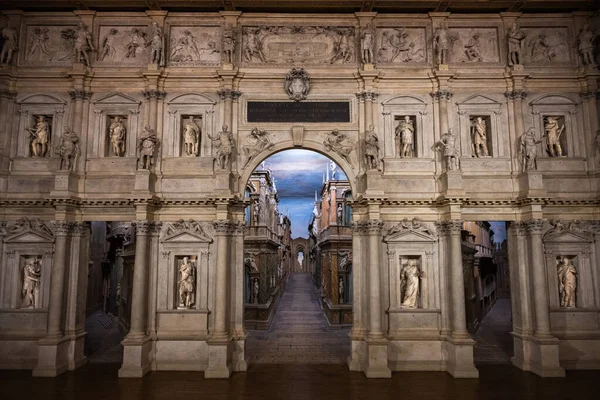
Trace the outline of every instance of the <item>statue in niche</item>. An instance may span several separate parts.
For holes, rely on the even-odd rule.
[[[183,130],[184,130],[183,134],[184,140],[185,151],[188,156],[194,157],[198,155],[199,145],[201,130],[194,120],[194,116],[190,116],[184,123]]]
[[[33,31],[32,35],[29,39],[30,47],[28,54],[28,60],[31,60],[34,55],[39,52],[39,57],[43,54],[47,56],[49,61],[51,61],[53,57],[48,48],[49,39],[50,39],[48,34],[49,30],[47,27],[36,27]]]
[[[441,139],[437,142],[436,147],[442,150],[446,165],[447,170],[459,170],[459,152],[457,136],[453,128],[449,128],[448,132],[442,135]]]
[[[535,136],[535,132],[534,128],[529,128],[520,138],[520,152],[522,160],[523,171],[533,170],[537,170],[537,144],[541,143],[542,139],[538,140]]]
[[[117,54],[115,47],[115,41],[117,36],[118,30],[112,27],[104,37],[102,41],[102,50],[98,58],[103,62],[108,55],[113,61]]]
[[[252,62],[253,57],[257,57],[261,62],[266,63],[266,59],[262,50],[262,41],[260,37],[260,33],[263,27],[261,26],[253,30],[249,29],[247,33],[246,39],[246,44],[243,49],[243,54],[245,62]]]
[[[577,278],[576,280],[577,270],[571,261],[568,257],[561,256],[557,268],[559,286],[560,306],[564,308],[572,308],[576,307],[576,300]]]
[[[547,150],[551,157],[563,157],[563,152],[560,141],[561,134],[563,133],[565,126],[559,126],[558,118],[554,117],[547,117],[544,127],[545,132],[544,136],[546,137],[547,143]]]
[[[112,122],[109,127],[109,135],[113,150],[113,155],[119,157],[123,157],[125,150],[125,144],[126,128],[123,122],[121,116],[115,116]]]
[[[347,138],[346,134],[341,132],[337,129],[335,129],[329,133],[327,137],[324,141],[324,145],[327,150],[333,151],[341,156],[347,163],[351,164],[349,155],[353,150],[354,144],[349,142],[344,144]]]
[[[365,163],[367,169],[375,169],[380,170],[379,147],[379,141],[377,136],[374,131],[374,126],[370,125],[368,130],[365,133]]]
[[[254,278],[253,281],[253,304],[259,304],[259,280],[258,278]]]
[[[253,207],[253,211],[254,225],[259,225],[260,220],[260,216],[261,208],[260,203],[257,199],[254,203]]]
[[[519,28],[516,22],[513,22],[511,29],[508,34],[508,62],[509,66],[517,65],[521,64],[521,52],[524,39],[526,38],[526,34]]]
[[[465,46],[465,53],[467,57],[467,61],[474,62],[483,62],[479,46],[479,33],[474,32],[468,42]]]
[[[70,171],[73,167],[75,159],[78,155],[80,151],[79,148],[79,139],[77,135],[72,131],[70,127],[66,126],[63,128],[63,132],[60,138],[59,144],[57,148],[57,152],[61,159],[60,169]]]
[[[156,148],[160,142],[154,130],[148,125],[146,125],[138,141],[139,158],[138,159],[141,163],[140,169],[150,169],[150,166],[154,164],[154,155]]]
[[[333,55],[330,61],[330,64],[334,64],[336,61],[341,60],[343,64],[350,62],[352,58],[352,47],[350,43],[350,36],[352,31],[349,29],[335,29],[338,37],[336,41],[335,40]]]
[[[396,139],[400,144],[398,151],[400,157],[412,158],[414,151],[413,141],[415,129],[413,123],[409,115],[403,117],[400,121],[395,130]]]
[[[231,153],[232,154],[235,147],[232,131],[231,133],[228,129],[229,129],[227,125],[223,125],[222,130],[215,135],[217,136],[207,135],[211,140],[217,142],[217,155],[216,159],[220,168],[224,170],[228,168],[230,164]]]
[[[48,148],[48,144],[50,137],[50,125],[46,119],[44,115],[37,116],[37,121],[34,128],[29,128],[27,129],[30,134],[32,138],[30,145],[33,157],[45,157],[47,153]]]
[[[145,48],[146,41],[144,32],[137,28],[133,28],[131,34],[130,40],[126,47],[126,51],[125,56],[127,58],[136,58],[137,53],[141,51]]]
[[[81,62],[85,65],[89,67],[90,65],[89,52],[95,51],[92,41],[92,36],[84,22],[80,21],[77,28],[76,35],[74,43],[74,47],[76,59],[76,62]]]
[[[345,294],[344,279],[341,277],[340,276],[338,283],[338,292],[339,298],[338,296],[339,302],[339,304],[344,304],[344,292]]]
[[[338,205],[336,211],[336,217],[337,225],[342,225],[343,223],[343,207],[342,203],[338,203]]]
[[[373,52],[374,42],[374,31],[373,27],[371,23],[368,23],[361,36],[362,60],[364,64],[373,64],[374,62]]]
[[[585,24],[581,32],[578,37],[578,49],[581,55],[582,59],[584,65],[595,65],[593,54],[593,47],[594,41],[598,35],[598,31],[592,31],[589,26],[589,24]]]
[[[402,267],[400,273],[400,277],[401,307],[413,308],[417,308],[417,300],[420,292],[419,288],[420,280],[422,274],[418,268],[416,260],[412,259],[408,259],[406,262],[402,263]]]
[[[35,308],[39,307],[39,290],[41,279],[41,260],[36,257],[30,257],[25,260],[25,264],[23,270],[23,275],[21,301],[21,308]]]
[[[152,21],[152,36],[150,40],[145,45],[146,47],[150,47],[150,53],[149,58],[150,64],[155,64],[159,66],[164,66],[165,62],[165,50],[164,41],[165,37],[163,32],[159,25],[156,21]]]
[[[249,268],[251,273],[259,273],[259,269],[256,263],[255,257],[261,253],[259,252],[246,252],[245,258],[244,261],[245,265]]]
[[[180,278],[179,283],[179,304],[178,308],[183,309],[189,309],[195,305],[196,279],[196,267],[194,261],[189,261],[189,257],[183,257],[183,261],[179,269]]]
[[[18,37],[17,30],[11,26],[10,18],[6,18],[6,26],[2,29],[1,33],[2,41],[2,48],[0,54],[0,64],[5,64],[10,65],[12,61],[13,53],[18,50]]]
[[[482,117],[477,117],[472,121],[471,128],[472,150],[472,157],[489,157],[489,154],[487,146],[487,126],[485,122]]]
[[[246,166],[249,164],[251,160],[264,150],[274,146],[270,139],[268,131],[258,129],[256,126],[252,130],[248,139],[248,145],[243,146],[243,151],[247,158],[245,165]]]
[[[229,64],[233,64],[233,60],[235,47],[235,38],[236,30],[229,25],[223,30],[222,48],[224,56],[224,63]]]
[[[437,61],[437,65],[447,64],[447,54],[449,47],[449,33],[443,21],[442,24],[436,31],[433,38],[433,46],[436,51]]]

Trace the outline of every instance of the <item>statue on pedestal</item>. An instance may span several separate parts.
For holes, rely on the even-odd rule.
[[[50,139],[50,126],[44,115],[37,116],[37,121],[34,128],[27,128],[32,138],[30,145],[31,147],[33,157],[45,157],[47,153],[48,147],[48,143]]]
[[[370,125],[368,130],[365,133],[365,162],[367,170],[374,169],[380,170],[379,147],[379,140],[377,136],[374,131],[374,126]]]
[[[482,117],[477,117],[472,123],[471,127],[472,149],[472,157],[489,157],[489,154],[487,146],[487,126],[485,122]]]
[[[449,128],[448,132],[442,135],[441,139],[437,142],[436,147],[443,150],[443,155],[445,159],[446,165],[447,170],[459,170],[459,156],[460,152],[458,147],[457,136],[453,129],[454,128]]]
[[[92,41],[92,36],[84,22],[80,21],[77,28],[74,46],[76,58],[76,62],[81,62],[85,65],[89,67],[90,65],[89,52],[95,51]]]
[[[23,269],[22,296],[21,308],[39,308],[39,288],[41,280],[41,264],[39,259],[35,257],[30,257],[25,260],[25,265]]]
[[[235,29],[230,26],[228,26],[224,29],[222,43],[222,47],[224,58],[223,62],[227,64],[233,64],[234,53],[235,47]]]
[[[417,301],[419,294],[419,285],[422,274],[419,270],[416,260],[410,259],[403,264],[400,274],[401,283],[400,285],[401,293],[401,307],[413,308],[417,308]]]
[[[164,34],[162,30],[156,21],[152,21],[152,35],[151,40],[147,42],[145,46],[150,48],[150,59],[149,57],[150,64],[155,64],[159,66],[165,66],[165,53],[164,44],[165,38]]]
[[[138,158],[141,163],[140,169],[150,169],[150,166],[154,164],[154,155],[156,148],[160,141],[156,135],[154,130],[147,124],[138,140],[139,158]]]
[[[398,154],[401,157],[412,158],[414,151],[413,141],[414,137],[414,126],[410,116],[406,115],[399,123],[395,130],[396,140],[400,142]]]
[[[70,127],[66,126],[63,130],[63,132],[60,138],[59,144],[57,148],[57,152],[61,159],[60,170],[72,170],[74,163],[75,159],[79,153],[79,139],[77,135],[72,131]]]
[[[183,132],[184,139],[185,151],[188,156],[192,156],[194,157],[198,155],[199,142],[201,130],[194,120],[194,116],[189,116],[188,120],[185,121],[184,126],[184,134]]]
[[[188,257],[184,257],[182,264],[179,269],[180,278],[179,283],[179,308],[191,309],[195,304],[196,286],[196,269],[194,261],[190,262]]]
[[[577,278],[576,280],[577,270],[569,258],[562,256],[557,267],[559,286],[560,306],[564,308],[572,308],[576,307],[576,300]]]
[[[595,38],[598,36],[598,33],[591,30],[588,24],[585,24],[581,32],[578,37],[578,49],[580,53],[584,65],[596,65],[593,55],[594,43]]]
[[[366,26],[361,36],[362,60],[364,64],[373,64],[374,62],[373,50],[374,44],[374,31],[373,27],[371,23],[366,25]]]
[[[520,139],[520,153],[522,157],[522,161],[523,171],[532,170],[537,170],[537,165],[536,161],[537,157],[537,144],[542,142],[541,138],[540,140],[536,139],[535,134],[534,128],[529,128],[528,131],[523,134]]]
[[[544,135],[547,139],[547,150],[551,157],[562,157],[563,153],[560,141],[560,137],[563,132],[565,127],[564,125],[560,126],[557,117],[547,117],[546,122],[544,127],[545,131]]]
[[[228,131],[228,126],[223,124],[222,130],[216,134],[216,137],[209,134],[208,137],[213,141],[217,141],[217,152],[216,159],[219,165],[222,170],[229,168],[231,156],[235,147],[233,136],[232,132]]]
[[[2,29],[1,33],[2,41],[2,49],[0,53],[0,64],[5,64],[10,65],[12,61],[12,57],[14,52],[18,51],[18,37],[17,30],[11,26],[10,19],[6,18],[6,26]]]
[[[447,64],[447,54],[449,47],[449,33],[443,21],[442,24],[436,31],[433,38],[433,46],[436,51],[437,63],[439,65],[443,64]]]
[[[507,35],[508,41],[508,62],[509,66],[517,65],[521,63],[521,58],[520,56],[523,42],[526,37],[526,35],[518,26],[516,22],[513,22],[511,29]]]
[[[113,150],[113,154],[118,157],[122,157],[124,155],[125,147],[125,142],[126,128],[122,121],[122,117],[116,116],[113,121],[109,127],[109,134]]]

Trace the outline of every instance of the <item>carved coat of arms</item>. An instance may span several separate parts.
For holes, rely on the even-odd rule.
[[[302,68],[293,68],[286,76],[284,87],[286,92],[290,98],[295,101],[300,101],[306,99],[307,94],[310,90],[311,83],[311,79],[307,72]]]

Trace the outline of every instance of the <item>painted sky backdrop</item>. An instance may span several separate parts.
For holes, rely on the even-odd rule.
[[[287,150],[273,155],[265,160],[265,165],[273,174],[280,201],[279,210],[290,217],[292,229],[292,238],[301,237],[308,238],[308,225],[313,211],[315,191],[319,192],[322,188],[323,178],[331,161],[326,157],[318,153],[307,150]],[[345,174],[338,165],[337,169],[338,179],[347,179]]]

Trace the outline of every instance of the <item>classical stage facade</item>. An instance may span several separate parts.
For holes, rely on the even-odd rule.
[[[352,195],[352,316],[350,369],[375,377],[389,377],[392,371],[446,371],[456,377],[478,377],[473,361],[473,342],[467,330],[461,233],[464,221],[510,221],[508,238],[515,366],[542,376],[564,376],[566,369],[600,369],[600,260],[598,72],[595,56],[597,18],[585,11],[546,14],[509,12],[478,14],[439,12],[408,14],[365,12],[328,14],[284,13],[81,10],[59,12],[3,9],[0,82],[0,201],[2,208],[0,267],[0,368],[31,369],[34,376],[55,376],[84,365],[83,342],[91,221],[130,221],[132,264],[129,329],[125,340],[120,377],[140,377],[153,370],[198,370],[211,378],[246,370],[244,311],[244,242],[246,209],[253,200],[244,196],[252,173],[266,157],[287,149],[302,148],[328,155],[347,175]]]

